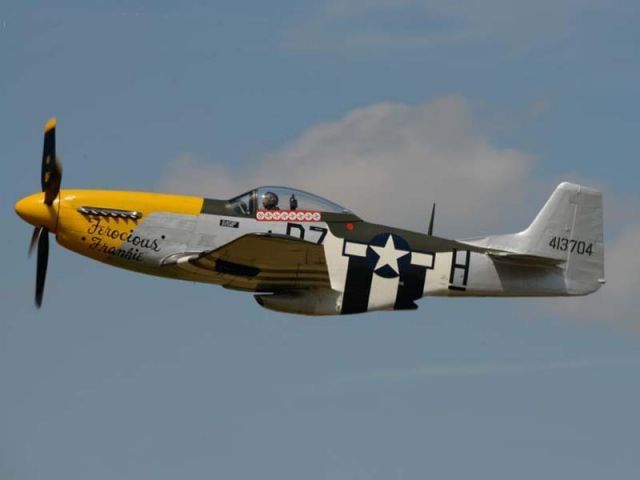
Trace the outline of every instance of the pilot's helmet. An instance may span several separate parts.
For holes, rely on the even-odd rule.
[[[269,210],[271,210],[276,209],[279,201],[278,197],[274,192],[268,191],[269,192],[265,192],[262,196],[262,202],[264,209]]]

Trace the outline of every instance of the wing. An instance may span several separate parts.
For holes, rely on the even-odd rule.
[[[164,265],[174,265],[209,279],[213,283],[221,284],[225,287],[239,290],[263,292],[278,292],[312,288],[330,288],[330,284],[323,246],[288,236],[275,234],[253,233],[238,238],[214,250],[198,253],[173,256],[164,261]]]

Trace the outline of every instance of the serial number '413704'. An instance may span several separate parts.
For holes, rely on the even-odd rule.
[[[580,255],[586,255],[591,256],[592,254],[593,244],[580,240],[570,239],[563,237],[554,236],[549,242],[549,246],[556,250],[574,252]]]

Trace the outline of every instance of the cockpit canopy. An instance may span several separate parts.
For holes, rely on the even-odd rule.
[[[326,213],[352,213],[351,211],[337,204],[326,199],[313,194],[292,188],[275,186],[263,186],[233,198],[229,200],[228,207],[232,209],[235,214],[250,216],[254,215],[260,211],[278,210],[289,211],[308,211]]]

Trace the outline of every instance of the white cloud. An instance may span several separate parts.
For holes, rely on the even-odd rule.
[[[522,186],[533,160],[521,151],[493,146],[480,127],[481,120],[476,117],[468,101],[458,97],[448,97],[417,106],[387,102],[356,109],[340,119],[309,128],[289,145],[269,155],[260,163],[244,170],[232,172],[220,164],[204,165],[189,157],[182,158],[173,164],[163,187],[172,191],[205,194],[215,197],[228,197],[261,184],[290,185],[325,196],[351,209],[367,220],[424,229],[432,201],[438,201],[436,231],[442,233],[468,235],[511,227],[503,221],[505,216],[511,218],[524,199]],[[517,227],[524,227],[530,219],[526,218]]]

